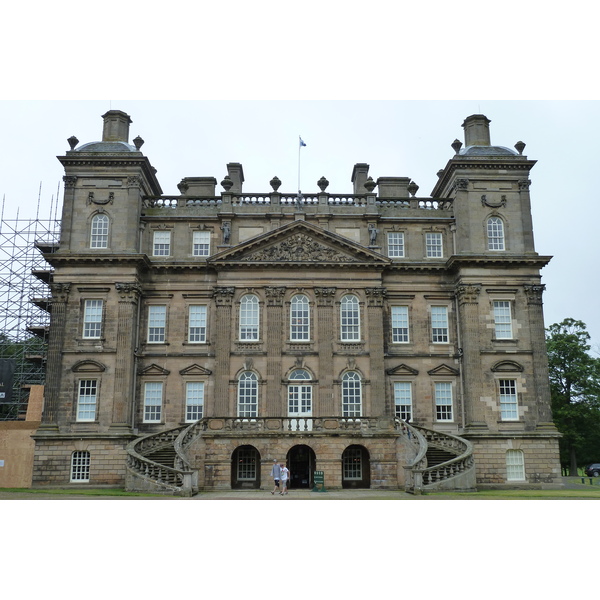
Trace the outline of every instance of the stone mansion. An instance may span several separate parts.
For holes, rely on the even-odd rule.
[[[51,286],[49,343],[43,420],[35,435],[33,486],[106,486],[188,495],[204,490],[253,488],[271,490],[273,461],[286,462],[291,472],[291,488],[314,488],[315,472],[322,472],[326,488],[387,488],[419,493],[440,489],[469,490],[493,486],[559,487],[558,433],[552,422],[542,304],[541,270],[551,259],[535,252],[530,201],[530,171],[536,162],[524,156],[522,141],[511,148],[490,145],[489,119],[479,113],[464,120],[464,143],[454,141],[453,152],[429,197],[417,196],[418,187],[407,177],[370,177],[367,163],[354,164],[351,194],[330,193],[326,178],[317,181],[315,193],[282,193],[277,176],[263,193],[245,193],[242,164],[230,163],[222,182],[213,177],[185,177],[178,185],[180,196],[163,195],[155,170],[141,150],[142,138],[129,141],[130,116],[114,109],[103,115],[103,140],[79,145],[77,138],[69,138],[70,150],[58,158],[65,169],[60,244],[39,246],[51,268],[43,274]]]

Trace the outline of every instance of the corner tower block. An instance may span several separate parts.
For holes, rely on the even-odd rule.
[[[132,121],[128,114],[118,110],[110,110],[102,116],[104,121],[102,141],[105,142],[121,141],[127,143],[129,139],[129,127]]]

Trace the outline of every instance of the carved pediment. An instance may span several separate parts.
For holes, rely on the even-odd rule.
[[[181,375],[204,376],[209,376],[213,372],[197,364],[192,364],[192,365],[179,371],[180,376]]]
[[[92,360],[83,360],[79,361],[72,366],[72,371],[78,373],[98,373],[103,372],[107,369],[102,363]]]
[[[308,263],[316,266],[320,263],[329,265],[334,264],[387,264],[391,260],[344,237],[303,221],[296,221],[252,239],[238,246],[215,255],[209,261],[216,264],[231,263]]]
[[[496,363],[491,368],[492,372],[523,372],[524,368],[521,364],[515,361],[508,360],[504,360]]]
[[[428,371],[429,376],[437,376],[442,375],[455,376],[459,375],[459,370],[451,367],[445,364],[442,364]]]
[[[138,373],[140,375],[144,375],[146,376],[151,375],[164,376],[169,375],[170,371],[159,366],[155,364],[151,364],[151,365],[145,368],[141,369]]]
[[[401,364],[397,366],[387,370],[387,375],[407,375],[414,376],[418,375],[419,371],[413,368],[412,368],[405,364]]]

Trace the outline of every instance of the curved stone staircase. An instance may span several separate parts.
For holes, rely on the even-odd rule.
[[[143,436],[130,443],[127,448],[128,457],[126,487],[132,491],[147,491],[186,496],[191,496],[198,492],[198,472],[191,467],[186,458],[186,448],[200,436],[207,425],[207,420],[203,419],[190,425],[182,426],[158,433]],[[461,491],[475,491],[475,469],[472,443],[460,437],[408,424],[399,419],[395,419],[395,428],[413,448],[415,458],[405,467],[405,491],[415,494],[444,490]]]

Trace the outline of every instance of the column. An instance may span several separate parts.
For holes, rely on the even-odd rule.
[[[115,376],[113,398],[113,408],[111,429],[119,429],[129,432],[132,425],[133,409],[135,402],[135,391],[134,387],[136,363],[135,358],[135,350],[139,324],[138,315],[138,306],[141,289],[136,282],[130,283],[115,283],[115,288],[119,297],[118,301]]]
[[[480,339],[479,296],[481,289],[481,284],[459,284],[456,288],[456,294],[458,301],[458,328],[462,350],[462,366],[463,398],[465,417],[465,427],[471,430],[487,429],[484,412],[484,406],[480,399],[483,391],[482,382],[482,368],[480,350]]]
[[[368,317],[367,322],[368,330],[363,330],[362,335],[367,341],[370,358],[370,370],[368,377],[371,382],[371,412],[367,416],[380,416],[384,415],[391,416],[392,412],[390,402],[386,395],[384,360],[384,342],[383,309],[386,292],[386,288],[366,288]]]
[[[287,412],[282,397],[282,369],[281,360],[282,356],[283,332],[287,330],[284,321],[284,305],[283,301],[286,289],[285,287],[266,287],[265,291],[267,300],[266,311],[267,376],[266,389],[266,409],[265,416],[285,416]]]
[[[46,373],[44,408],[42,422],[40,429],[58,429],[58,411],[60,392],[61,376],[63,368],[62,361],[62,353],[64,341],[64,335],[67,316],[67,304],[71,283],[56,283],[51,285],[52,301],[51,320]]]
[[[535,404],[537,411],[537,420],[536,427],[550,427],[554,429],[551,412],[551,398],[549,382],[549,375],[545,334],[542,296],[546,285],[539,284],[537,285],[525,285],[524,289],[527,299],[533,368],[533,385],[535,397]]]
[[[339,337],[335,332],[334,304],[336,288],[322,288],[315,288],[317,311],[316,320],[318,328],[318,344],[319,372],[317,376],[319,381],[318,388],[318,404],[315,408],[314,416],[340,416],[342,407],[336,406],[333,385],[334,376],[333,369],[333,342]]]
[[[216,310],[216,330],[214,335],[215,345],[215,367],[214,372],[215,390],[213,406],[207,405],[207,416],[225,417],[230,416],[229,395],[231,332],[233,326],[232,312],[233,299],[235,288],[231,287],[216,287],[213,293]]]

